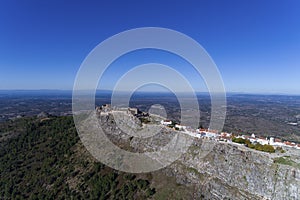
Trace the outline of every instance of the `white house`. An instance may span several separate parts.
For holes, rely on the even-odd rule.
[[[161,120],[161,124],[164,125],[171,125],[172,123],[172,121],[170,120]]]
[[[274,137],[270,137],[270,145],[274,145],[275,141]]]
[[[186,126],[184,126],[176,124],[175,127],[176,128],[178,128],[180,130],[186,130]]]
[[[220,135],[218,134],[213,132],[207,131],[205,131],[205,136],[210,138],[213,137],[217,137]]]
[[[257,138],[257,142],[261,144],[262,145],[269,144],[269,141],[268,140],[259,138],[258,140]]]

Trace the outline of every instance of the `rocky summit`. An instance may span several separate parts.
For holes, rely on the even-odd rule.
[[[167,176],[175,178],[177,183],[192,188],[192,194],[186,199],[235,199],[239,200],[244,199],[268,199],[272,200],[293,199],[293,200],[300,199],[300,151],[295,149],[286,149],[286,153],[274,153],[272,154],[251,149],[241,145],[224,142],[219,142],[207,139],[194,138],[194,141],[187,151],[177,160],[165,168],[160,170]],[[153,137],[144,139],[130,136],[118,127],[114,120],[112,110],[106,112],[99,110],[98,115],[99,120],[106,134],[115,144],[134,152],[144,152],[157,150],[167,143],[173,137],[180,132],[175,130],[158,124],[157,116],[153,117],[147,114],[147,120],[131,113],[127,111],[123,111],[122,123],[138,129],[146,124],[149,127],[161,126],[161,131]],[[187,134],[186,137],[192,137]]]

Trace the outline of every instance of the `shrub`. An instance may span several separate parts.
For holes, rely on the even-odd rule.
[[[232,142],[238,143],[240,144],[244,144],[248,147],[256,150],[265,152],[274,153],[275,151],[274,147],[270,145],[264,144],[266,145],[262,145],[258,143],[256,144],[255,145],[250,142],[250,140],[241,138],[238,138],[234,137],[233,139],[232,137]]]

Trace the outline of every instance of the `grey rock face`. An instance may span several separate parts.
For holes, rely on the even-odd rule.
[[[293,152],[287,157],[282,159],[283,155],[271,154],[257,151],[238,145],[195,138],[194,142],[187,152],[181,156],[181,158],[166,168],[161,170],[169,176],[174,176],[179,184],[188,185],[193,185],[195,188],[194,199],[234,199],[238,200],[245,199],[249,199],[296,200],[300,199],[300,151]],[[128,135],[118,128],[111,115],[101,115],[100,120],[103,128],[108,136],[115,144],[120,143],[130,145],[130,150],[136,152],[155,151],[166,144],[177,132],[169,128],[162,128],[160,132],[153,137],[144,139],[132,137]],[[137,129],[141,126],[140,122],[131,117],[124,118],[122,123]],[[281,160],[281,162],[276,162],[277,159]]]
[[[279,199],[294,199],[292,200],[300,199],[300,169],[292,166],[275,163],[273,157],[267,153],[250,150],[242,146],[236,146],[232,144],[218,143],[214,146],[213,150],[203,158],[197,157],[202,153],[199,146],[208,141],[197,141],[184,156],[169,168],[181,183],[185,184],[194,183],[198,188],[197,192],[199,198],[202,194],[202,199]]]

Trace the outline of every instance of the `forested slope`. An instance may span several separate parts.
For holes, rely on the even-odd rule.
[[[128,174],[115,171],[94,160],[80,143],[73,121],[73,117],[52,117],[43,119],[35,118],[24,118],[0,124],[0,178],[0,193],[1,199],[10,199],[14,198],[19,199],[27,198],[34,199],[77,199],[81,198],[98,199],[131,199],[136,198],[143,199],[152,196],[155,192],[155,188],[150,186],[151,176],[143,174],[139,175]]]

